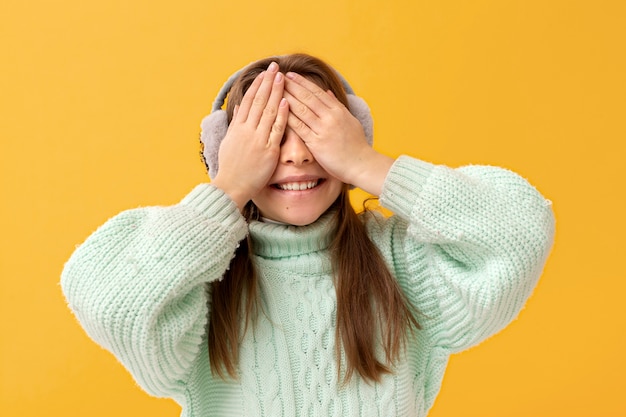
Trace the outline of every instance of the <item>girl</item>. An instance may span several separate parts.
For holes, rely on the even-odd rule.
[[[204,152],[213,181],[199,185],[176,206],[141,208],[124,212],[106,222],[76,250],[64,268],[61,284],[70,306],[89,335],[112,353],[128,368],[142,388],[153,395],[173,398],[182,406],[182,416],[425,416],[438,393],[449,355],[481,342],[515,318],[534,288],[552,244],[554,221],[549,202],[522,178],[502,168],[475,166],[453,169],[404,156],[394,160],[370,148],[371,122],[367,109],[337,73],[320,60],[306,55],[291,55],[258,61],[234,76],[234,85],[227,84],[203,126]],[[394,215],[387,218],[374,211],[356,215],[348,201],[348,190],[354,185],[376,196]],[[228,90],[227,111],[219,109]]]

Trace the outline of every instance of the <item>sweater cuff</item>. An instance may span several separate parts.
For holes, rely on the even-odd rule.
[[[230,230],[241,230],[239,240],[243,239],[247,233],[247,225],[245,219],[240,213],[236,205],[223,191],[208,183],[204,183],[198,185],[187,195],[181,200],[180,204],[191,207],[209,217],[215,222],[224,225],[224,227]]]
[[[400,156],[393,164],[385,180],[381,194],[379,198],[380,203],[386,208],[397,214],[405,217],[410,216],[416,200],[419,196],[424,185],[432,172],[434,165],[430,163],[406,156]]]

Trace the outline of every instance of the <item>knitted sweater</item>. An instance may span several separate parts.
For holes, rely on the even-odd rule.
[[[401,156],[388,173],[379,202],[395,214],[387,218],[377,215],[362,216],[371,237],[408,298],[419,311],[420,330],[416,331],[392,374],[384,375],[379,383],[368,383],[356,373],[345,386],[338,377],[335,342],[336,299],[328,249],[332,217],[328,213],[310,226],[299,227],[257,222],[247,225],[232,201],[220,190],[209,184],[199,185],[176,206],[141,208],[120,213],[101,226],[74,252],[63,271],[61,285],[69,305],[91,338],[115,354],[143,389],[152,395],[172,398],[182,406],[182,417],[230,416],[425,416],[439,391],[449,355],[476,344],[503,328],[517,315],[534,288],[552,244],[554,221],[550,203],[522,178],[501,168],[474,166],[452,169]],[[206,283],[222,278],[240,241],[249,233],[252,237],[262,310],[241,341],[237,380],[223,380],[211,374],[206,343],[207,305]]]

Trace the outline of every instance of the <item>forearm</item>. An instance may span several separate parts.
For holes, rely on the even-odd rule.
[[[220,278],[227,267],[239,241],[244,237],[247,230],[245,223],[230,200],[218,190],[208,186],[199,186],[178,205],[169,207],[150,207],[126,211],[112,218],[91,235],[74,253],[64,268],[61,284],[69,305],[87,332],[95,341],[115,354],[132,373],[143,388],[155,395],[162,395],[176,391],[196,353],[188,348],[199,346],[204,331],[207,314],[203,283]],[[172,358],[177,358],[175,364],[170,363]]]
[[[394,259],[413,259],[416,253],[423,253],[430,269],[427,278],[412,276],[408,280],[428,280],[427,284],[421,283],[419,294],[429,290],[440,305],[442,328],[465,329],[461,332],[445,334],[439,343],[455,350],[466,348],[499,330],[516,316],[531,293],[542,270],[552,244],[554,229],[554,218],[549,202],[520,176],[501,168],[481,166],[470,166],[457,169],[434,165],[402,156],[392,168],[384,185],[380,200],[382,205],[406,220],[406,235],[399,244]],[[409,261],[407,268],[422,271],[424,265],[413,265]]]

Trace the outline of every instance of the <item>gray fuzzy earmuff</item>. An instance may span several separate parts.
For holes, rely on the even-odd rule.
[[[219,169],[218,156],[219,149],[221,142],[225,136],[228,128],[227,112],[222,109],[228,93],[233,84],[238,79],[243,69],[231,75],[221,88],[213,103],[211,113],[204,118],[201,123],[201,133],[200,137],[201,145],[201,156],[206,166],[211,179],[215,178]],[[373,122],[370,110],[365,101],[359,97],[355,95],[352,88],[342,75],[335,71],[342,83],[347,96],[350,111],[352,115],[358,119],[363,127],[366,138],[371,147],[373,143]]]

